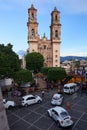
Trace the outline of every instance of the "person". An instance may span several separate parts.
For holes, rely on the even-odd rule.
[[[61,91],[61,87],[59,83],[58,88],[58,92],[60,95]]]
[[[44,98],[44,91],[42,91],[42,98]]]
[[[66,103],[66,109],[69,110],[71,109],[71,104],[68,100]]]

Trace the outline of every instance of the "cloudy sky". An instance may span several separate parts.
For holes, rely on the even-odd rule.
[[[75,55],[78,56],[87,56],[87,0],[0,0],[0,44],[4,44],[11,43],[13,46],[13,50],[18,53],[21,49],[22,50],[26,51],[29,46],[28,45],[27,41],[28,31],[27,27],[28,15],[28,8],[32,7],[31,6],[32,3],[37,10],[37,20],[39,24],[38,27],[38,32],[41,38],[45,32],[48,39],[50,39],[50,27],[49,27],[51,24],[51,13],[56,5],[57,8],[60,12],[60,20],[62,25],[61,28],[61,49],[60,47],[61,56]]]

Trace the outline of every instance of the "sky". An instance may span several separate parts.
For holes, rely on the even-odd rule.
[[[50,39],[50,33],[51,17],[51,13],[54,9],[55,6],[60,12],[60,21],[62,26],[61,27],[61,37],[60,52],[60,56],[86,56],[87,58],[87,0],[0,0],[0,44],[5,44],[6,46],[9,42],[10,43],[13,45],[13,51],[14,51],[18,54],[22,55],[25,51],[26,52],[29,47],[28,42],[27,44],[28,30],[27,26],[28,18],[28,8],[32,7],[31,6],[32,3],[37,10],[37,22],[39,23],[38,28],[38,32],[41,38],[45,32],[46,37],[49,39]]]

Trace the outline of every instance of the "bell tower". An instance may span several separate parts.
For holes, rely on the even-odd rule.
[[[51,18],[50,33],[50,39],[48,39],[44,34],[44,36],[40,38],[39,34],[38,33],[38,29],[37,14],[37,9],[35,9],[33,3],[30,8],[28,10],[28,20],[27,24],[28,30],[28,39],[29,49],[27,50],[29,53],[34,52],[38,52],[42,54],[44,58],[44,66],[49,67],[59,67],[60,65],[60,48],[61,38],[60,40],[61,32],[60,16],[60,12],[57,10],[56,6],[54,9],[51,14]]]
[[[31,8],[28,9],[28,20],[27,24],[28,30],[28,38],[29,50],[30,54],[32,52],[37,52],[38,48],[38,37],[39,39],[38,32],[38,28],[37,15],[37,9],[35,9],[33,5],[32,3]]]
[[[55,7],[51,14],[51,21],[50,32],[50,36],[52,47],[52,53],[53,57],[52,55],[53,59],[53,67],[59,67],[60,65],[60,47],[61,39],[60,41],[61,30],[60,17],[60,13],[57,9],[56,7]]]

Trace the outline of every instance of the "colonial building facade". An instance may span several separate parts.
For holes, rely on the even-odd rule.
[[[56,7],[54,9],[51,14],[51,18],[50,33],[50,39],[46,39],[48,38],[44,35],[40,40],[40,37],[38,33],[38,29],[37,14],[37,8],[36,10],[32,4],[31,6],[28,10],[28,20],[27,24],[28,30],[28,41],[29,47],[28,51],[29,53],[34,52],[38,52],[42,54],[44,58],[44,66],[47,67],[59,67],[60,65],[60,48],[61,38],[60,40],[61,32],[60,16],[60,12],[58,11]]]

